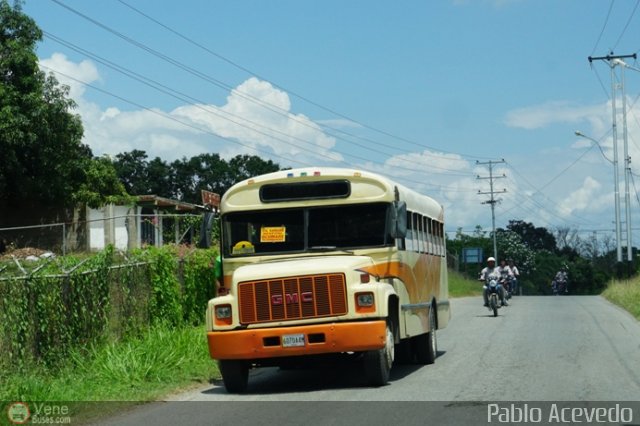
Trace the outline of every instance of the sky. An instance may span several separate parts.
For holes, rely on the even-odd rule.
[[[444,205],[447,232],[493,228],[489,193],[493,182],[496,227],[504,227],[512,220],[521,220],[552,230],[570,228],[584,237],[612,238],[615,234],[615,172],[617,164],[621,222],[625,240],[627,188],[632,229],[640,231],[640,205],[635,184],[640,185],[640,134],[640,64],[633,57],[617,62],[587,58],[640,53],[640,0],[233,0],[24,0],[23,9],[45,33],[36,50],[43,72],[54,73],[60,82],[69,86],[85,128],[84,139],[95,155],[113,155],[137,149],[168,161],[209,152],[227,160],[239,154],[256,155],[285,167],[336,166],[379,172],[435,199]],[[625,179],[624,128],[632,173]],[[617,162],[614,156],[613,101],[616,110]],[[575,136],[576,129],[587,137]]]

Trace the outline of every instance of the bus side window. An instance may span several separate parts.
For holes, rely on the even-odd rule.
[[[413,250],[413,233],[412,212],[408,211],[407,212],[407,232],[405,238],[405,248],[408,252],[409,251]]]
[[[433,223],[431,218],[427,218],[427,231],[428,247],[428,251],[429,255],[434,253],[433,242]]]
[[[417,252],[422,252],[423,250],[423,232],[422,221],[422,217],[420,214],[416,214],[416,226],[418,230],[417,237]]]
[[[436,237],[438,250],[437,254],[442,257],[444,254],[443,233],[443,224],[439,222],[436,222],[436,226],[437,238]]]
[[[423,253],[427,254],[429,252],[428,235],[428,220],[427,216],[422,218],[423,228],[423,234],[422,238],[423,242]]]
[[[420,252],[422,248],[421,241],[421,232],[422,234],[421,219],[420,221],[421,216],[417,213],[414,214],[415,228],[416,232],[414,234],[415,246],[414,248],[416,252]]]

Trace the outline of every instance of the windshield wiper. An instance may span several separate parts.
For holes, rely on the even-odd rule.
[[[353,254],[353,252],[349,250],[342,249],[335,246],[324,245],[322,246],[312,246],[308,248],[309,251],[316,252],[340,251],[345,252],[343,253]]]

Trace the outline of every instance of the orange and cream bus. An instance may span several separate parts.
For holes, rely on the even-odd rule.
[[[432,199],[374,173],[340,168],[305,168],[275,172],[249,179],[232,186],[223,196],[220,204],[221,250],[223,281],[219,296],[209,301],[206,318],[209,350],[212,358],[218,360],[224,384],[228,392],[244,392],[248,385],[248,373],[251,368],[279,365],[317,355],[338,354],[362,359],[367,382],[375,387],[386,384],[394,361],[432,364],[437,356],[436,330],[446,327],[450,317],[444,230],[443,207]]]

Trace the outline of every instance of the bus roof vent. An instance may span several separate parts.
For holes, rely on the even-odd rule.
[[[346,180],[331,180],[329,181],[314,181],[271,184],[265,184],[260,189],[260,200],[265,203],[274,202],[321,199],[347,198],[351,193],[350,181]]]

